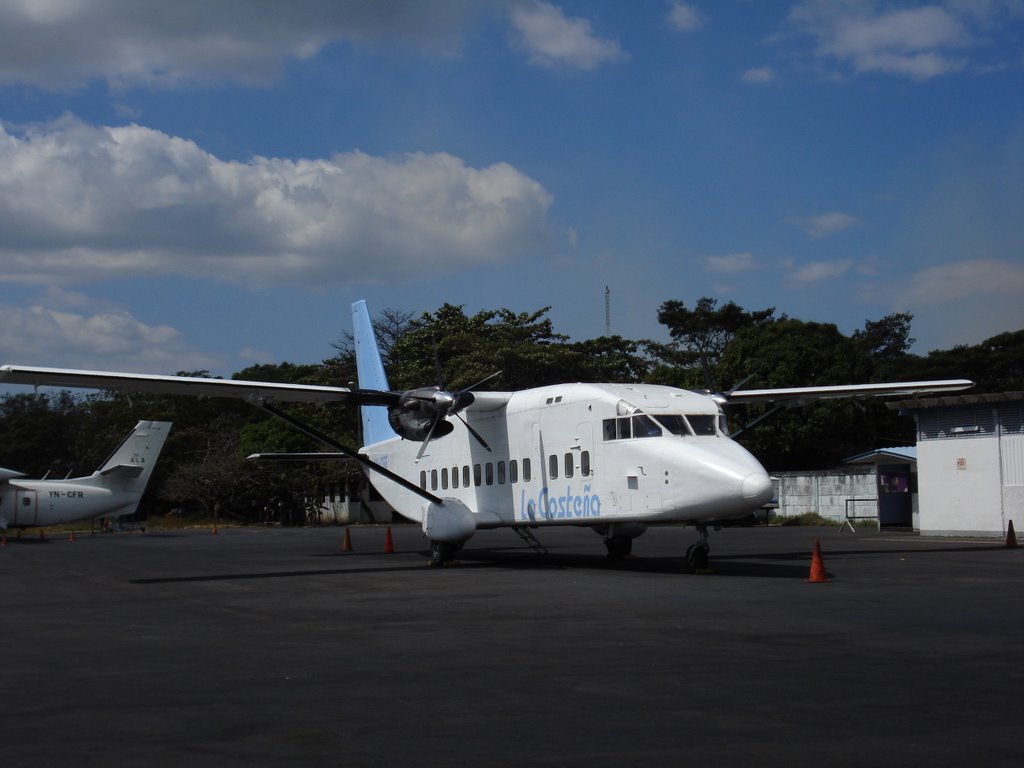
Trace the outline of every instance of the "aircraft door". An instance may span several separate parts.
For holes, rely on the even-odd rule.
[[[19,526],[32,526],[37,524],[38,516],[38,505],[37,492],[33,490],[18,489],[16,492],[15,503],[14,518],[12,524]]]

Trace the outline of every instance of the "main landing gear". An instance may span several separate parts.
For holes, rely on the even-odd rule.
[[[698,541],[687,548],[686,555],[686,571],[692,573],[698,573],[708,570],[710,549],[708,541],[708,533],[706,525],[697,525]]]
[[[456,543],[431,540],[431,554],[430,565],[437,566],[448,564],[454,562],[454,556],[462,547],[462,542]]]
[[[623,523],[614,523],[605,525],[593,526],[594,531],[602,535],[607,549],[609,560],[623,560],[629,558],[631,554],[633,539],[643,534],[648,526],[642,523],[635,523],[625,522]]]

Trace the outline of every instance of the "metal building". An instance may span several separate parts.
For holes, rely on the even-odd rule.
[[[1018,530],[1024,523],[1024,391],[994,394],[962,395],[905,400],[888,403],[888,407],[915,416],[917,427],[918,523],[922,535],[1004,537],[1010,520]]]

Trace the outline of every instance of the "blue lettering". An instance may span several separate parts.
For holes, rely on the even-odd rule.
[[[521,493],[520,498],[518,519],[522,521],[535,521],[538,515],[542,518],[548,520],[599,517],[601,513],[601,500],[599,495],[592,492],[590,484],[584,486],[581,494],[575,494],[571,486],[567,487],[564,495],[552,497],[547,486],[541,488],[536,499],[527,499],[525,488]]]

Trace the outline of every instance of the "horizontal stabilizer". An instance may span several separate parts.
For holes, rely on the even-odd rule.
[[[343,460],[356,461],[349,455],[338,452],[306,452],[304,453],[257,453],[247,456],[247,460],[266,461],[305,461],[309,462],[322,461],[338,461]]]
[[[140,476],[145,468],[141,465],[128,465],[121,464],[113,466],[106,467],[100,471],[100,475],[106,477],[117,476],[115,477],[131,478]]]

